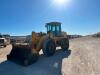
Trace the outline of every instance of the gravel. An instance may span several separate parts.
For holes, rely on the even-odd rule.
[[[40,53],[40,57],[38,61],[34,64],[31,65],[27,67],[24,67],[14,63],[8,60],[7,61],[6,55],[8,55],[10,53],[12,46],[10,45],[5,48],[0,48],[0,75],[43,75],[41,74],[46,75],[100,75],[100,64],[99,66],[100,60],[100,38],[87,37],[83,37],[81,38],[71,39],[70,42],[70,50],[66,51],[64,51],[59,48],[53,56],[49,57],[45,57],[42,52],[41,50]]]

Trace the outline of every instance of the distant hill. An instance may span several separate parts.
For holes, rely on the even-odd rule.
[[[70,39],[82,37],[82,35],[76,35],[78,34],[74,35],[67,35],[69,39],[70,37]]]
[[[11,36],[11,39],[26,39],[26,36]]]
[[[100,37],[100,32],[95,33],[90,35],[86,35],[89,36],[96,37]]]
[[[100,32],[98,32],[92,35],[94,37],[100,37]]]

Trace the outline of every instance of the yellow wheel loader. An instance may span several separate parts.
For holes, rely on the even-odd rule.
[[[61,31],[61,23],[59,22],[49,22],[51,23],[46,23],[45,27],[47,28],[47,34],[45,35],[41,34],[43,33],[38,33],[38,34],[34,32],[32,32],[32,36],[28,43],[28,44],[23,43],[15,44],[12,45],[12,49],[11,53],[7,56],[8,59],[19,63],[22,65],[27,66],[37,61],[39,57],[39,53],[41,49],[42,49],[45,56],[51,56],[55,53],[56,47],[60,47],[59,46],[63,49],[61,50],[68,50],[69,46],[69,39],[67,37],[66,33]]]

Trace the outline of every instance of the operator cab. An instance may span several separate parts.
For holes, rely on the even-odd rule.
[[[59,22],[49,22],[51,23],[46,23],[46,26],[45,26],[47,29],[47,34],[51,33],[51,35],[52,33],[54,37],[60,37],[61,35],[61,23]]]

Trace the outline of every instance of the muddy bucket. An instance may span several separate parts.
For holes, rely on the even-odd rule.
[[[32,64],[38,60],[39,54],[33,53],[32,49],[27,45],[13,45],[13,47],[11,52],[8,56],[7,54],[7,59],[12,61],[18,64],[25,66],[31,65]]]

